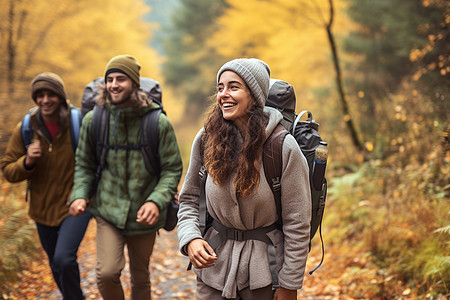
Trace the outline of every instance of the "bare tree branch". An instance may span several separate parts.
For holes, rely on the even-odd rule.
[[[354,145],[359,151],[364,151],[364,147],[360,141],[352,119],[350,115],[348,103],[345,92],[344,91],[341,71],[339,63],[338,53],[335,42],[334,37],[332,33],[332,28],[334,17],[334,13],[333,0],[329,0],[329,4],[330,14],[329,21],[325,26],[332,53],[333,61],[335,69],[336,75],[336,82],[344,115],[344,119],[348,128],[350,132],[351,138]]]

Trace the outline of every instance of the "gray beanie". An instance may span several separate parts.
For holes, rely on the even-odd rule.
[[[217,82],[219,82],[219,79],[222,73],[227,70],[232,71],[239,75],[245,82],[249,88],[256,101],[259,106],[264,107],[265,104],[268,97],[270,76],[270,69],[268,65],[264,62],[258,59],[252,58],[238,58],[230,61],[224,64],[219,70],[217,74]]]

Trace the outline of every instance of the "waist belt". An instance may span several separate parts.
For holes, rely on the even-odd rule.
[[[250,230],[239,230],[234,228],[230,228],[226,226],[215,220],[212,220],[212,227],[220,233],[207,241],[214,250],[219,246],[226,240],[244,241],[251,240],[258,240],[266,243],[267,244],[272,245],[272,241],[270,239],[267,235],[267,233],[277,228],[275,224],[269,225],[271,226],[262,227]]]
[[[274,246],[267,233],[277,228],[276,224],[271,225],[250,230],[239,230],[234,228],[230,228],[213,219],[212,223],[212,227],[220,233],[209,240],[208,239],[208,243],[214,250],[224,242],[227,240],[245,241],[250,240],[258,240],[263,242],[268,245],[268,251],[269,263],[272,279],[272,289],[274,290],[279,287],[278,276],[278,268],[276,260],[276,251]]]

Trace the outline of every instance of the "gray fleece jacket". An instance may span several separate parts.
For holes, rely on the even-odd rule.
[[[309,241],[311,206],[308,167],[307,162],[295,140],[291,135],[287,135],[283,145],[282,158],[282,177],[281,181],[283,232],[276,230],[267,233],[276,248],[277,263],[279,268],[279,282],[282,287],[293,290],[302,288],[302,285],[309,246]],[[222,296],[228,298],[236,298],[236,291],[246,288],[257,289],[270,285],[272,282],[269,264],[267,246],[264,242],[256,240],[238,241],[228,240],[215,250],[219,258],[213,267],[202,269],[193,269],[197,276],[206,284],[211,287],[222,291]],[[208,177],[206,184],[206,200],[209,213],[223,225],[241,230],[248,230],[271,225],[277,220],[277,212],[273,194],[265,178],[263,166],[261,160],[260,169],[261,180],[256,193],[247,199],[237,196],[231,180],[224,185],[218,186]],[[196,238],[202,238],[198,222],[198,201],[200,193],[201,182],[198,173],[201,167],[200,146],[201,128],[194,140],[192,148],[189,168],[179,198],[180,203],[178,227],[179,250],[185,255],[184,247],[192,240]],[[271,116],[266,131],[266,140],[282,119],[281,113],[269,107],[265,107],[265,111]],[[211,227],[203,239],[208,240],[218,233]]]

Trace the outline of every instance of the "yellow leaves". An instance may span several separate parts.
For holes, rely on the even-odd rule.
[[[345,122],[349,122],[351,119],[350,115],[348,114],[344,115],[344,118],[343,118]]]
[[[119,54],[131,54],[137,57],[142,65],[142,70],[145,76],[159,78],[158,64],[159,60],[156,51],[150,48],[149,44],[154,26],[143,20],[144,15],[150,11],[144,0],[123,1],[115,0],[81,1],[45,0],[31,0],[29,1],[15,1],[14,12],[17,17],[25,13],[22,24],[18,18],[13,19],[13,33],[14,39],[12,45],[15,50],[14,62],[16,79],[23,81],[17,83],[22,85],[24,90],[28,88],[30,78],[43,71],[51,71],[59,74],[65,82],[70,99],[78,106],[84,86],[96,77],[103,75],[105,65],[110,58]],[[6,13],[7,9],[0,9],[0,19],[10,20]],[[0,55],[9,59],[6,47],[0,47]]]
[[[373,151],[374,147],[374,145],[372,141],[366,141],[364,144],[365,149],[370,152]]]
[[[211,37],[208,44],[221,54],[230,57],[244,56],[249,57],[253,56],[265,60],[271,66],[273,78],[281,78],[291,83],[296,91],[298,101],[302,99],[301,108],[308,107],[309,102],[314,103],[314,98],[306,92],[314,88],[321,88],[333,80],[332,66],[328,41],[324,28],[325,23],[329,17],[329,1],[305,1],[279,0],[269,1],[247,0],[232,0],[227,2],[230,7],[217,21],[219,31]],[[344,1],[335,1],[336,21],[335,27],[338,31],[345,24],[345,20],[339,9],[344,6]]]
[[[364,91],[358,91],[357,96],[360,98],[364,98],[365,96],[365,95]]]
[[[426,54],[432,50],[432,46],[428,44],[422,49],[415,48],[410,51],[409,58],[411,62],[414,62],[422,59]]]

